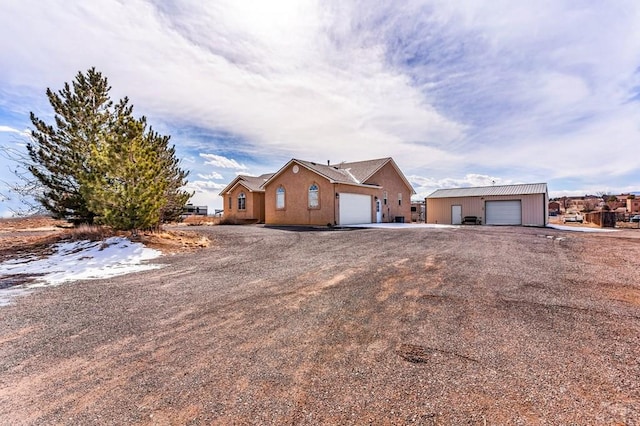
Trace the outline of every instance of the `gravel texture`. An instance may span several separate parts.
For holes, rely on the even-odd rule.
[[[3,424],[457,424],[640,424],[640,231],[632,229],[610,234],[582,234],[546,229],[511,227],[465,227],[458,229],[283,230],[250,225],[194,228],[211,238],[210,248],[163,257],[164,268],[105,280],[79,282],[38,291],[0,309],[0,418]]]

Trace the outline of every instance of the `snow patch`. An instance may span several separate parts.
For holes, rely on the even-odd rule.
[[[550,224],[546,226],[549,228],[565,231],[583,232],[592,233],[613,232],[617,232],[619,231],[614,229],[594,228],[587,227],[571,226],[566,226],[560,225]]]
[[[13,259],[0,263],[0,277],[19,275],[25,275],[34,277],[35,281],[31,283],[0,290],[0,306],[6,305],[17,295],[29,293],[31,289],[47,286],[56,285],[71,281],[108,278],[129,273],[161,268],[162,265],[147,264],[142,262],[154,259],[162,255],[160,251],[148,248],[140,243],[134,243],[123,237],[112,237],[102,241],[80,241],[54,244],[54,254],[44,258],[36,258],[32,257]]]

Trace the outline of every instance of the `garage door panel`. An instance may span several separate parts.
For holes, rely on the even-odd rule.
[[[487,201],[485,205],[486,224],[491,225],[522,225],[522,209],[520,200],[506,200],[504,201]]]
[[[338,223],[341,225],[371,223],[372,211],[371,196],[369,195],[346,193],[339,193],[339,219]]]

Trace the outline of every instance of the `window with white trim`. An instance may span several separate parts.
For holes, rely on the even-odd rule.
[[[308,192],[308,207],[311,208],[318,208],[319,206],[319,189],[318,185],[314,183],[309,187]]]
[[[388,195],[387,191],[384,191],[383,194],[383,204],[386,205],[387,205]]]
[[[241,192],[238,196],[238,210],[245,210],[246,208],[246,196],[244,192]]]
[[[284,209],[285,207],[285,191],[284,187],[281,186],[277,188],[276,193],[276,208],[279,209]]]
[[[398,193],[398,205],[401,206],[402,204],[402,193]]]

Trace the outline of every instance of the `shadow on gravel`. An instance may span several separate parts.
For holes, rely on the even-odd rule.
[[[264,225],[264,228],[269,229],[274,229],[287,231],[298,232],[316,232],[323,231],[321,232],[332,231],[352,231],[365,229],[367,228],[357,228],[334,226],[298,226],[290,225],[292,226],[276,225]]]

